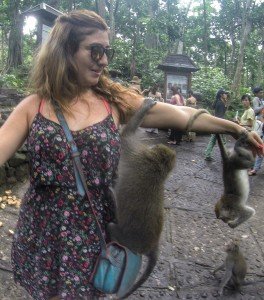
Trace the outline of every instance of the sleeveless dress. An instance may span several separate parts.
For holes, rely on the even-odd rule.
[[[69,300],[82,299],[90,295],[97,296],[103,296],[93,288],[89,281],[96,259],[100,251],[99,239],[95,223],[87,197],[81,197],[77,192],[72,159],[69,146],[62,128],[59,124],[45,118],[39,111],[32,124],[27,141],[30,171],[30,186],[24,197],[21,207],[18,221],[14,236],[11,255],[15,281],[24,287],[34,299],[45,300],[57,295],[61,298]],[[112,184],[115,177],[120,154],[120,136],[113,119],[109,104],[107,102],[108,115],[105,119],[80,131],[72,131],[73,137],[79,150],[89,192],[89,197],[105,235],[105,224],[114,220],[114,205],[107,195],[108,187]]]

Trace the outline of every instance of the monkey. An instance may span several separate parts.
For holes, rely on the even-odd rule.
[[[254,157],[247,141],[247,136],[246,132],[241,134],[240,138],[235,143],[233,151],[227,151],[219,134],[217,134],[217,138],[222,158],[223,168],[224,193],[216,204],[215,207],[215,212],[217,219],[222,219],[223,222],[227,223],[229,227],[234,228],[246,221],[255,214],[255,210],[246,204],[249,194],[249,181],[247,171],[254,163]]]
[[[239,242],[237,241],[232,241],[226,248],[227,255],[224,263],[213,271],[213,274],[220,270],[225,269],[225,274],[221,282],[219,290],[219,295],[222,295],[224,287],[226,286],[228,282],[231,282],[235,289],[236,290],[240,291],[241,286],[244,282],[245,277],[247,272],[247,264],[245,259],[239,247]]]
[[[163,226],[164,183],[167,177],[174,166],[176,158],[175,151],[168,147],[162,144],[155,145],[150,147],[139,141],[135,136],[135,132],[143,120],[144,116],[155,103],[152,99],[147,98],[139,110],[131,119],[124,128],[121,134],[121,152],[116,181],[112,194],[116,203],[116,214],[117,224],[113,223],[108,224],[107,229],[112,240],[117,242],[125,246],[135,253],[144,255],[148,258],[147,265],[143,274],[134,284],[130,289],[121,299],[126,298],[145,282],[155,267],[158,257],[159,240]]]

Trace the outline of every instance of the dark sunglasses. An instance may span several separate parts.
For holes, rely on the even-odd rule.
[[[95,44],[88,47],[90,48],[87,49],[91,50],[91,58],[96,62],[97,62],[102,58],[105,53],[106,55],[109,63],[113,58],[114,56],[114,52],[115,52],[113,48],[106,48],[99,44]]]

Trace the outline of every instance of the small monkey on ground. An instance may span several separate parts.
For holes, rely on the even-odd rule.
[[[216,217],[226,223],[232,228],[236,227],[247,220],[253,215],[255,214],[255,210],[246,204],[249,194],[249,181],[247,171],[254,163],[254,157],[247,141],[247,133],[242,133],[240,137],[236,142],[233,151],[227,151],[219,134],[217,134],[217,138],[222,158],[223,168],[224,193],[219,201],[215,204],[215,211]]]
[[[113,223],[108,223],[108,230],[112,240],[116,241],[137,253],[146,255],[148,259],[147,265],[143,274],[122,299],[134,292],[137,288],[145,282],[155,267],[158,257],[159,240],[163,225],[164,184],[167,177],[174,167],[176,156],[175,151],[162,144],[155,145],[150,147],[144,144],[135,136],[135,132],[143,120],[144,116],[156,103],[151,99],[147,97],[139,110],[135,114],[124,128],[121,134],[121,154],[118,169],[118,177],[112,195],[115,199],[117,224]]]
[[[245,259],[242,253],[239,248],[239,242],[237,241],[233,241],[226,247],[227,256],[224,263],[220,266],[213,272],[214,274],[218,271],[224,269],[225,269],[225,274],[222,280],[220,285],[219,294],[222,295],[224,287],[230,282],[234,287],[236,290],[240,291],[240,288],[244,281],[247,271],[247,264]]]

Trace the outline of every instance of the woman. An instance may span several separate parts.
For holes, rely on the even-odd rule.
[[[140,106],[143,100],[142,96],[110,80],[103,71],[113,56],[113,51],[109,46],[108,27],[104,20],[92,11],[84,10],[69,13],[58,17],[46,43],[42,45],[33,67],[31,78],[32,94],[24,99],[15,109],[0,130],[0,165],[7,161],[27,138],[30,169],[30,186],[23,200],[12,247],[12,262],[15,281],[21,284],[34,299],[94,299],[101,294],[88,282],[100,250],[99,240],[91,211],[86,197],[81,197],[77,192],[70,149],[61,126],[59,125],[54,109],[55,104],[61,107],[78,148],[91,198],[96,213],[103,230],[108,222],[113,220],[113,204],[108,197],[108,188],[112,185],[116,173],[120,150],[120,138],[118,128],[121,123],[125,123]],[[143,123],[143,127],[156,127],[185,129],[189,119],[196,111],[191,108],[174,106],[160,102],[150,112]],[[245,130],[237,124],[203,114],[194,122],[192,130],[197,131],[229,133],[237,138]],[[263,153],[261,140],[255,133],[249,133],[249,141],[259,154]]]
[[[214,115],[219,118],[225,118],[225,114],[227,109],[227,105],[228,93],[222,89],[219,89],[216,94],[216,98],[213,104],[214,111]],[[211,136],[208,144],[205,151],[205,160],[210,162],[213,160],[212,155],[216,142],[217,139],[215,134],[211,134]],[[223,136],[222,136],[224,144],[225,142],[225,137]]]
[[[170,103],[173,105],[179,106],[183,106],[185,105],[183,95],[182,97],[180,88],[174,85],[171,87],[172,95]],[[168,144],[176,145],[180,145],[180,144],[182,140],[183,132],[174,128],[171,128],[169,138]]]
[[[243,115],[242,114],[240,121],[239,119],[239,124],[244,127],[248,130],[252,131],[255,123],[255,114],[253,109],[251,106],[251,96],[246,94],[241,97],[241,101],[244,108],[245,109]]]

